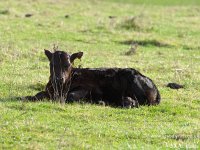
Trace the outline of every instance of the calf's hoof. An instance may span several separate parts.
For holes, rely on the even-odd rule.
[[[138,108],[139,106],[139,105],[138,101],[133,99],[130,97],[124,97],[123,100],[122,104],[124,108]]]
[[[105,106],[107,104],[103,101],[101,100],[97,102],[99,103],[98,104],[102,106]]]

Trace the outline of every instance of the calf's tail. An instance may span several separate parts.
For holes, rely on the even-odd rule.
[[[158,104],[160,103],[161,99],[160,93],[157,89],[157,94],[155,103]]]

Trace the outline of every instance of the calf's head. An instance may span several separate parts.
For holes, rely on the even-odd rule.
[[[62,90],[60,89],[64,87],[62,86],[65,85],[70,79],[71,72],[72,68],[72,65],[75,59],[78,58],[80,59],[83,55],[83,52],[81,52],[75,53],[71,55],[63,51],[56,51],[53,53],[48,50],[45,50],[45,54],[49,60],[50,62],[50,79],[54,88],[58,90]]]

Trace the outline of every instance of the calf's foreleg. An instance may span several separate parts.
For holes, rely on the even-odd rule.
[[[25,100],[34,101],[38,101],[44,99],[49,99],[49,95],[46,91],[42,91],[38,93],[34,96],[27,96],[26,95]]]

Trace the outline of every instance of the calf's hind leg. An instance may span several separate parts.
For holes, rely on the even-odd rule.
[[[65,101],[70,102],[77,102],[82,99],[86,98],[86,97],[89,92],[88,90],[82,89],[80,90],[72,91],[68,93],[67,100]]]

